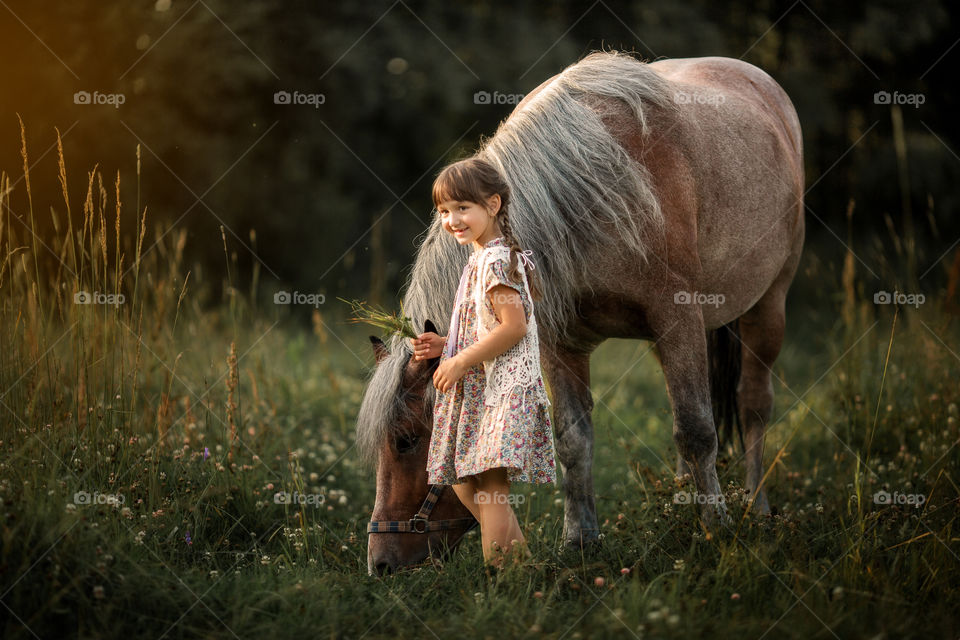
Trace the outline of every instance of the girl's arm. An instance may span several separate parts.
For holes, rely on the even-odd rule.
[[[492,288],[489,292],[496,315],[501,323],[481,340],[460,352],[456,356],[464,370],[500,355],[518,343],[527,332],[527,324],[520,294],[513,288],[500,284]]]

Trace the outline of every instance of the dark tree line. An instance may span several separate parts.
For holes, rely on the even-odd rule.
[[[804,131],[810,210],[808,240],[828,252],[841,248],[832,235],[847,236],[847,201],[857,200],[853,232],[886,232],[885,214],[896,231],[911,227],[932,261],[960,234],[957,221],[960,136],[952,72],[959,57],[956,4],[935,0],[871,2],[703,0],[514,2],[414,0],[355,3],[161,0],[157,2],[12,2],[0,10],[4,89],[0,97],[0,167],[16,177],[21,169],[17,112],[24,118],[33,160],[55,142],[54,126],[63,133],[72,193],[84,192],[87,172],[97,163],[110,183],[120,170],[128,216],[123,230],[134,230],[135,144],[143,144],[143,203],[150,206],[150,219],[189,228],[187,253],[203,272],[217,279],[225,270],[219,227],[224,224],[243,279],[259,263],[261,276],[305,290],[391,302],[402,283],[431,210],[429,185],[443,164],[473,150],[509,112],[512,104],[475,104],[476,91],[522,94],[593,49],[632,49],[645,58],[720,55],[740,57],[765,69],[785,87],[797,106]],[[55,152],[37,163],[32,179],[46,206],[58,207]],[[124,94],[120,107],[74,103],[77,91]],[[923,95],[921,106],[875,103],[879,91]],[[322,102],[276,103],[278,91],[299,97],[322,94]],[[14,205],[26,200],[15,190]]]

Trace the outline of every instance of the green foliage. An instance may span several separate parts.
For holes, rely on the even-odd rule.
[[[21,166],[15,150],[16,113],[22,114],[42,149],[52,143],[55,126],[69,139],[72,189],[84,189],[83,174],[96,164],[133,175],[132,147],[139,142],[151,177],[142,194],[156,221],[189,229],[193,238],[214,238],[222,223],[234,244],[239,280],[249,281],[256,269],[264,283],[393,305],[419,238],[430,222],[429,186],[440,166],[474,150],[512,110],[512,104],[476,103],[476,91],[522,96],[588,52],[599,48],[632,50],[645,59],[718,55],[742,58],[763,68],[782,84],[798,108],[804,136],[809,208],[831,231],[811,223],[808,236],[825,240],[823,250],[834,249],[833,234],[842,235],[844,194],[880,216],[855,220],[858,231],[878,231],[883,213],[902,231],[905,204],[917,215],[933,207],[940,229],[917,229],[921,259],[931,263],[960,231],[956,185],[960,170],[951,150],[959,147],[953,74],[956,6],[943,0],[822,2],[628,0],[494,3],[488,0],[338,3],[209,0],[205,2],[69,3],[50,13],[42,3],[8,2],[29,31],[12,17],[0,45],[2,59],[23,61],[8,71],[0,98],[0,168]],[[904,108],[906,183],[895,154],[891,106],[874,104],[873,95],[879,90],[925,94],[922,108]],[[184,260],[195,274],[202,269],[214,280],[226,272],[222,255],[201,240],[189,244]],[[128,99],[119,109],[72,104],[74,91],[122,92]],[[36,167],[38,192],[59,190],[51,154]],[[275,104],[277,91],[324,94],[323,104]],[[135,226],[127,219],[121,228],[124,239],[134,236]],[[133,183],[124,186],[123,201],[134,202]],[[45,231],[51,223],[44,214],[36,221]]]

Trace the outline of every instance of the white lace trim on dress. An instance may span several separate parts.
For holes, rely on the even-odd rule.
[[[544,390],[540,385],[541,378],[540,355],[538,331],[532,299],[530,299],[531,310],[527,319],[527,332],[518,343],[491,361],[483,361],[486,374],[485,405],[490,406],[506,402],[510,393],[518,387],[525,391],[531,389],[536,390],[539,401],[549,406],[550,402]],[[486,305],[484,299],[488,284],[485,280],[487,266],[498,260],[510,260],[510,248],[502,245],[485,247],[478,258],[478,273],[474,292],[476,312],[478,316],[477,331],[478,341],[490,333],[498,324],[496,317]],[[519,260],[518,265],[525,290],[529,296],[529,284],[524,265],[525,260]],[[522,393],[521,403],[525,402],[526,393]]]

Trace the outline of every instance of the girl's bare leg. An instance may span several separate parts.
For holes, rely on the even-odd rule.
[[[497,567],[503,567],[503,554],[514,551],[514,540],[518,554],[513,554],[515,563],[532,555],[526,545],[524,537],[512,507],[508,501],[509,491],[509,482],[506,467],[489,470],[477,476],[475,487],[475,497],[480,514],[481,535],[484,558],[487,563]]]
[[[478,522],[480,522],[480,511],[477,503],[475,499],[476,483],[475,477],[467,477],[465,483],[450,485],[458,497],[460,501],[471,513]]]

